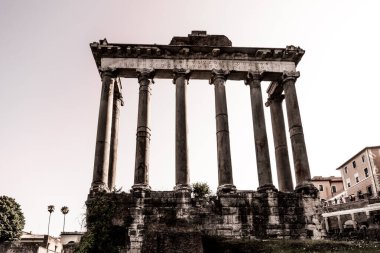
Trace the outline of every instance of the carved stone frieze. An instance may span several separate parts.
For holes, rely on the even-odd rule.
[[[138,56],[143,58],[154,57],[160,57],[164,58],[168,57],[185,56],[196,59],[204,59],[216,57],[220,59],[231,59],[268,60],[279,60],[290,61],[298,63],[302,57],[305,51],[299,48],[294,49],[293,47],[288,49],[262,48],[223,47],[216,48],[214,47],[187,46],[185,47],[181,46],[159,45],[129,45],[127,44],[123,45],[119,44],[115,45],[111,44],[103,45],[94,41],[90,46],[95,57],[134,57]]]
[[[269,65],[287,63],[293,63],[295,67],[301,59],[305,51],[298,47],[292,46],[288,46],[285,48],[263,48],[241,47],[233,47],[230,41],[226,36],[220,35],[208,35],[202,31],[196,31],[187,37],[174,37],[171,44],[167,45],[129,44],[114,44],[108,43],[106,39],[91,43],[90,46],[97,65],[99,69],[103,68],[103,59],[127,59],[131,58],[138,59],[170,60],[175,61],[179,59],[196,60],[238,61],[243,60],[249,62],[267,62]]]

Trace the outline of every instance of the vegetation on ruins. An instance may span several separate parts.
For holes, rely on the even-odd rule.
[[[82,238],[75,252],[76,253],[115,253],[120,252],[121,248],[125,247],[126,243],[127,233],[126,229],[127,225],[125,224],[115,225],[113,220],[118,212],[117,206],[118,206],[117,194],[115,192],[111,193],[98,193],[87,201],[87,213],[86,215],[87,231]]]
[[[209,196],[211,193],[211,191],[208,184],[203,182],[197,182],[192,184],[193,192],[195,197],[203,198]]]
[[[17,239],[21,236],[25,223],[25,219],[20,206],[13,198],[5,196],[0,196],[0,243],[7,241],[12,241]]]

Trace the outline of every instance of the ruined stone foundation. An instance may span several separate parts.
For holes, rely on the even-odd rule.
[[[279,192],[275,190],[268,190],[264,192],[248,191],[239,191],[232,193],[220,194],[207,198],[192,198],[190,191],[132,191],[132,193],[103,193],[90,196],[87,202],[88,212],[87,225],[90,233],[94,223],[99,222],[96,212],[102,212],[96,204],[101,202],[107,211],[105,224],[112,224],[111,232],[117,243],[122,252],[130,253],[151,252],[184,252],[199,253],[203,252],[202,243],[202,236],[219,236],[229,238],[263,239],[268,238],[320,238],[323,233],[320,216],[318,212],[319,202],[316,192],[300,193],[293,192],[289,193]]]

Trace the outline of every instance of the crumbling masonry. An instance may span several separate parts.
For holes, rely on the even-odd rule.
[[[224,35],[208,35],[202,31],[195,31],[187,37],[174,37],[169,45],[110,44],[104,39],[90,44],[102,81],[102,88],[100,104],[93,178],[88,203],[99,193],[115,197],[115,193],[107,193],[114,188],[117,156],[119,110],[123,103],[119,78],[137,78],[140,87],[139,96],[136,143],[134,184],[130,193],[117,194],[118,209],[112,222],[119,226],[125,227],[126,235],[125,252],[154,252],[155,248],[176,247],[182,243],[198,247],[189,246],[181,252],[202,252],[199,236],[206,235],[218,235],[237,238],[247,237],[252,238],[291,238],[320,237],[323,231],[318,212],[318,192],[310,182],[310,171],[296,91],[295,82],[300,75],[296,68],[304,53],[299,47],[289,46],[285,48],[258,48],[232,47],[231,41]],[[188,165],[186,115],[186,90],[189,79],[207,79],[214,86],[217,142],[218,182],[217,196],[209,199],[191,198],[191,190]],[[151,132],[149,121],[149,105],[152,78],[172,79],[176,87],[175,178],[174,190],[165,192],[152,190],[149,184],[149,147]],[[225,84],[227,80],[243,80],[250,90],[254,137],[259,185],[257,191],[241,191],[236,188],[233,182]],[[264,113],[264,106],[261,88],[261,81],[270,81],[266,106],[270,108],[279,190],[273,186]],[[297,187],[293,187],[282,104],[285,99]],[[174,233],[176,239],[171,238]]]

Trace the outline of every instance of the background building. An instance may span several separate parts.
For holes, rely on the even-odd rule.
[[[316,176],[311,179],[311,181],[315,187],[319,190],[320,194],[320,199],[323,200],[328,200],[334,197],[340,193],[344,191],[344,189],[343,182],[341,177],[329,176],[331,177],[329,177]]]
[[[363,197],[368,194],[368,197],[378,197],[380,189],[380,146],[375,146],[373,147],[367,147],[363,149],[336,169],[340,171],[343,181],[344,188],[347,193],[347,196],[356,197],[354,196]]]

